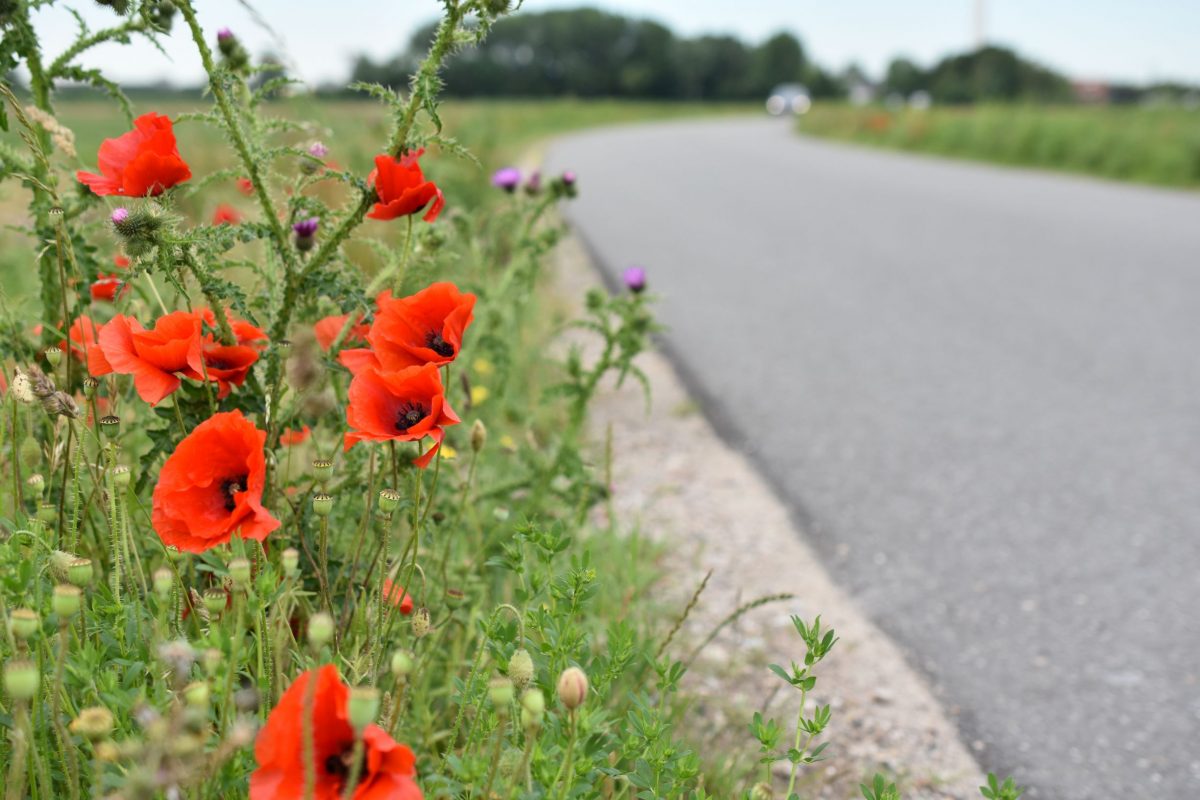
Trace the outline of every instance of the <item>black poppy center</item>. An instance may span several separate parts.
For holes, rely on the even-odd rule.
[[[431,349],[439,355],[446,358],[453,357],[455,354],[454,346],[450,343],[446,342],[440,334],[436,332],[431,332],[427,335],[426,342],[426,346]]]
[[[216,370],[228,370],[236,368],[230,363],[223,360],[210,358],[206,362],[207,367]]]
[[[236,506],[236,502],[235,495],[240,492],[244,492],[247,487],[247,475],[242,475],[224,480],[221,485],[221,494],[225,498],[224,507],[226,511],[233,511]]]
[[[324,762],[324,769],[327,774],[339,781],[343,781],[349,776],[353,759],[353,748],[329,755]],[[364,751],[360,764],[359,775],[360,784],[367,779],[367,755]]]
[[[404,433],[424,419],[429,414],[428,410],[418,403],[406,402],[398,409],[395,427],[399,432]]]

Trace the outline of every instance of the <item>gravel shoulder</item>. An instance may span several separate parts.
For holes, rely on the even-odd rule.
[[[808,779],[807,797],[857,798],[859,780],[878,769],[899,779],[907,798],[977,798],[982,771],[959,739],[953,723],[897,646],[867,619],[819,563],[785,507],[743,454],[726,445],[692,399],[669,361],[659,352],[648,352],[638,360],[654,387],[650,408],[635,381],[619,389],[609,384],[594,404],[590,422],[597,442],[612,428],[614,505],[624,531],[634,528],[666,546],[663,598],[681,610],[710,569],[714,574],[682,631],[686,653],[737,607],[766,595],[792,594],[794,599],[766,604],[747,613],[704,648],[686,679],[707,753],[729,753],[753,744],[746,727],[756,709],[792,725],[797,700],[765,667],[803,657],[803,649],[789,616],[816,617],[836,629],[841,640],[821,667],[813,703],[833,706],[828,757]],[[577,303],[599,279],[580,240],[569,236],[557,249],[557,290],[566,302]],[[573,336],[568,340],[586,349],[588,341]]]

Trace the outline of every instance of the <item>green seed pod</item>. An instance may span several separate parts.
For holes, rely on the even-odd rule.
[[[235,586],[239,589],[244,591],[249,588],[252,575],[251,565],[248,559],[242,558],[235,558],[228,563],[229,572]]]
[[[197,681],[190,684],[183,689],[183,695],[186,703],[193,708],[207,708],[209,703],[210,695],[210,688],[208,683],[203,681]]]
[[[389,515],[393,513],[398,507],[401,497],[399,493],[391,489],[384,489],[379,492],[378,508],[381,513]]]
[[[40,498],[44,492],[45,486],[45,480],[42,474],[38,473],[34,473],[27,478],[26,484],[30,491]]]
[[[310,619],[308,627],[308,641],[315,647],[319,648],[332,640],[334,629],[334,621],[328,613],[319,612]]]
[[[489,682],[489,697],[497,713],[501,716],[507,716],[509,706],[515,697],[513,681],[505,677],[496,677]]]
[[[40,673],[35,663],[22,660],[14,660],[6,663],[4,670],[4,684],[7,695],[17,700],[27,701],[36,696],[40,685]]]
[[[472,426],[470,440],[472,450],[477,453],[482,450],[486,443],[487,437],[487,430],[482,420],[476,419]]]
[[[94,576],[94,569],[92,561],[87,558],[73,558],[68,564],[66,569],[67,579],[72,585],[82,588],[84,588],[90,585]]]
[[[532,688],[525,691],[521,696],[522,716],[522,725],[527,731],[539,728],[542,724],[545,708],[545,699],[540,689]]]
[[[44,356],[48,364],[53,368],[58,366],[62,363],[63,354],[62,350],[57,347],[52,347],[44,350]]]
[[[364,729],[374,721],[378,712],[380,701],[378,690],[370,687],[356,687],[350,689],[347,705],[347,714],[351,725],[360,731]]]
[[[518,690],[524,690],[530,683],[534,674],[534,666],[531,656],[528,651],[523,648],[518,648],[512,655],[508,664],[507,672],[508,676],[516,686]]]
[[[282,552],[281,557],[281,562],[285,575],[289,577],[294,577],[298,574],[300,553],[296,548],[289,547]]]
[[[107,415],[100,418],[99,423],[100,432],[107,438],[114,439],[120,434],[120,418],[115,415]]]
[[[129,467],[125,465],[118,465],[113,468],[113,477],[114,485],[119,489],[127,489],[131,483],[131,472]]]
[[[457,609],[463,606],[467,599],[466,594],[463,590],[451,587],[447,587],[444,592],[444,597],[446,606],[451,609]]]
[[[323,486],[333,477],[334,469],[333,461],[326,459],[316,459],[312,461],[311,468],[313,479]]]
[[[170,598],[175,581],[175,577],[174,572],[170,569],[165,567],[161,567],[153,573],[152,579],[154,592],[163,602]]]
[[[58,510],[56,505],[52,503],[42,503],[39,506],[36,516],[38,520],[44,523],[52,523],[56,521],[58,517]]]
[[[333,509],[334,503],[333,497],[327,494],[321,493],[314,495],[312,503],[313,512],[318,516],[323,517],[329,516]]]
[[[40,630],[40,618],[36,612],[27,608],[18,608],[10,613],[10,629],[16,638],[23,641],[28,640]]]
[[[225,610],[228,603],[228,596],[224,590],[218,589],[211,589],[204,592],[203,597],[204,606],[211,619],[217,619]]]
[[[80,612],[82,592],[79,587],[69,584],[59,584],[54,589],[52,601],[53,612],[61,619],[66,620],[71,618]]]
[[[394,676],[399,679],[406,678],[411,672],[414,666],[412,656],[404,651],[398,650],[393,653],[391,660],[391,670]]]
[[[85,397],[90,399],[94,397],[100,385],[100,380],[92,376],[87,376],[83,381],[83,385]]]

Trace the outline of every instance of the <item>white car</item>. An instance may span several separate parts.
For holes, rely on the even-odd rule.
[[[799,84],[783,84],[774,89],[766,102],[766,109],[772,116],[782,116],[787,114],[798,115],[804,114],[811,108],[812,102],[807,88]]]

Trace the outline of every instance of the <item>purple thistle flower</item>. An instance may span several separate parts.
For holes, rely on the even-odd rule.
[[[623,276],[623,282],[628,289],[635,294],[644,291],[646,284],[646,274],[644,268],[637,266],[631,266],[624,271]]]
[[[541,180],[541,175],[539,171],[534,171],[529,176],[525,184],[525,191],[531,195],[536,195],[540,193],[542,187]]]
[[[318,228],[320,221],[316,216],[295,222],[292,227],[297,237],[302,238],[312,238],[315,234]]]
[[[114,209],[111,215],[111,221],[114,226],[118,226],[125,222],[128,218],[130,213],[128,209],[124,207],[119,207]]]
[[[561,177],[562,183],[569,187],[574,185],[577,180],[577,176],[573,171],[567,170],[562,173]]]
[[[226,42],[233,39],[234,35],[230,28],[226,27],[220,28],[217,33],[217,38],[218,42]]]
[[[492,178],[492,184],[497,187],[507,192],[513,192],[520,183],[521,179],[521,173],[516,167],[505,167],[496,171]]]
[[[326,145],[320,141],[316,141],[310,145],[307,152],[311,156],[315,158],[323,158],[328,155],[328,149]]]

